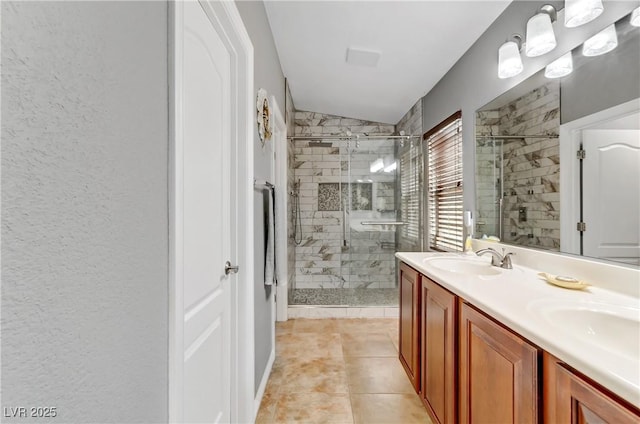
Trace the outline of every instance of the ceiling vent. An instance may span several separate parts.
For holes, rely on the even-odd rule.
[[[376,51],[366,50],[354,48],[347,48],[346,62],[351,65],[358,66],[372,67],[376,67],[380,58],[381,53]]]

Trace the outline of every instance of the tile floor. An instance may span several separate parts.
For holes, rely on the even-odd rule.
[[[431,423],[426,411],[410,383],[398,359],[398,320],[390,318],[377,319],[296,319],[276,324],[276,359],[265,392],[256,422],[260,424],[269,423],[403,423]]]

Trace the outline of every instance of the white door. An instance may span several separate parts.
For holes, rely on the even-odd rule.
[[[583,213],[586,230],[583,235],[584,245],[584,255],[640,265],[640,130],[583,130],[583,149],[587,152],[583,164]]]
[[[183,263],[183,416],[184,422],[230,422],[232,385],[231,368],[232,349],[231,328],[233,313],[231,305],[231,287],[237,278],[233,273],[225,275],[225,262],[232,259],[230,242],[235,233],[231,219],[230,179],[231,147],[231,60],[229,52],[209,17],[199,2],[188,1],[183,3],[182,92],[183,197],[182,201]]]

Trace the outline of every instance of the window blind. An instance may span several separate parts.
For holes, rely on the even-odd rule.
[[[424,135],[427,146],[428,158],[428,204],[429,246],[433,249],[447,251],[463,251],[463,204],[461,115],[459,111]]]
[[[400,199],[403,225],[400,230],[400,242],[404,249],[416,250],[420,248],[420,244],[421,233],[420,229],[421,217],[421,199],[420,184],[422,169],[422,160],[421,149],[419,143],[409,142],[401,149],[400,158]]]

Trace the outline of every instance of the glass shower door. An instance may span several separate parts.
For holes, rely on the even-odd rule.
[[[503,187],[503,162],[502,158],[503,140],[497,140],[491,137],[478,137],[476,148],[476,185],[477,207],[476,227],[475,230],[477,238],[485,235],[502,237],[502,226],[503,228],[502,216],[504,196]]]
[[[356,139],[349,141],[342,163],[342,192],[345,232],[342,259],[342,275],[345,281],[344,302],[350,306],[398,306],[398,293],[396,285],[395,253],[396,249],[396,229],[401,223],[397,221],[396,181],[397,163],[395,143],[394,139],[372,139],[360,140]]]

